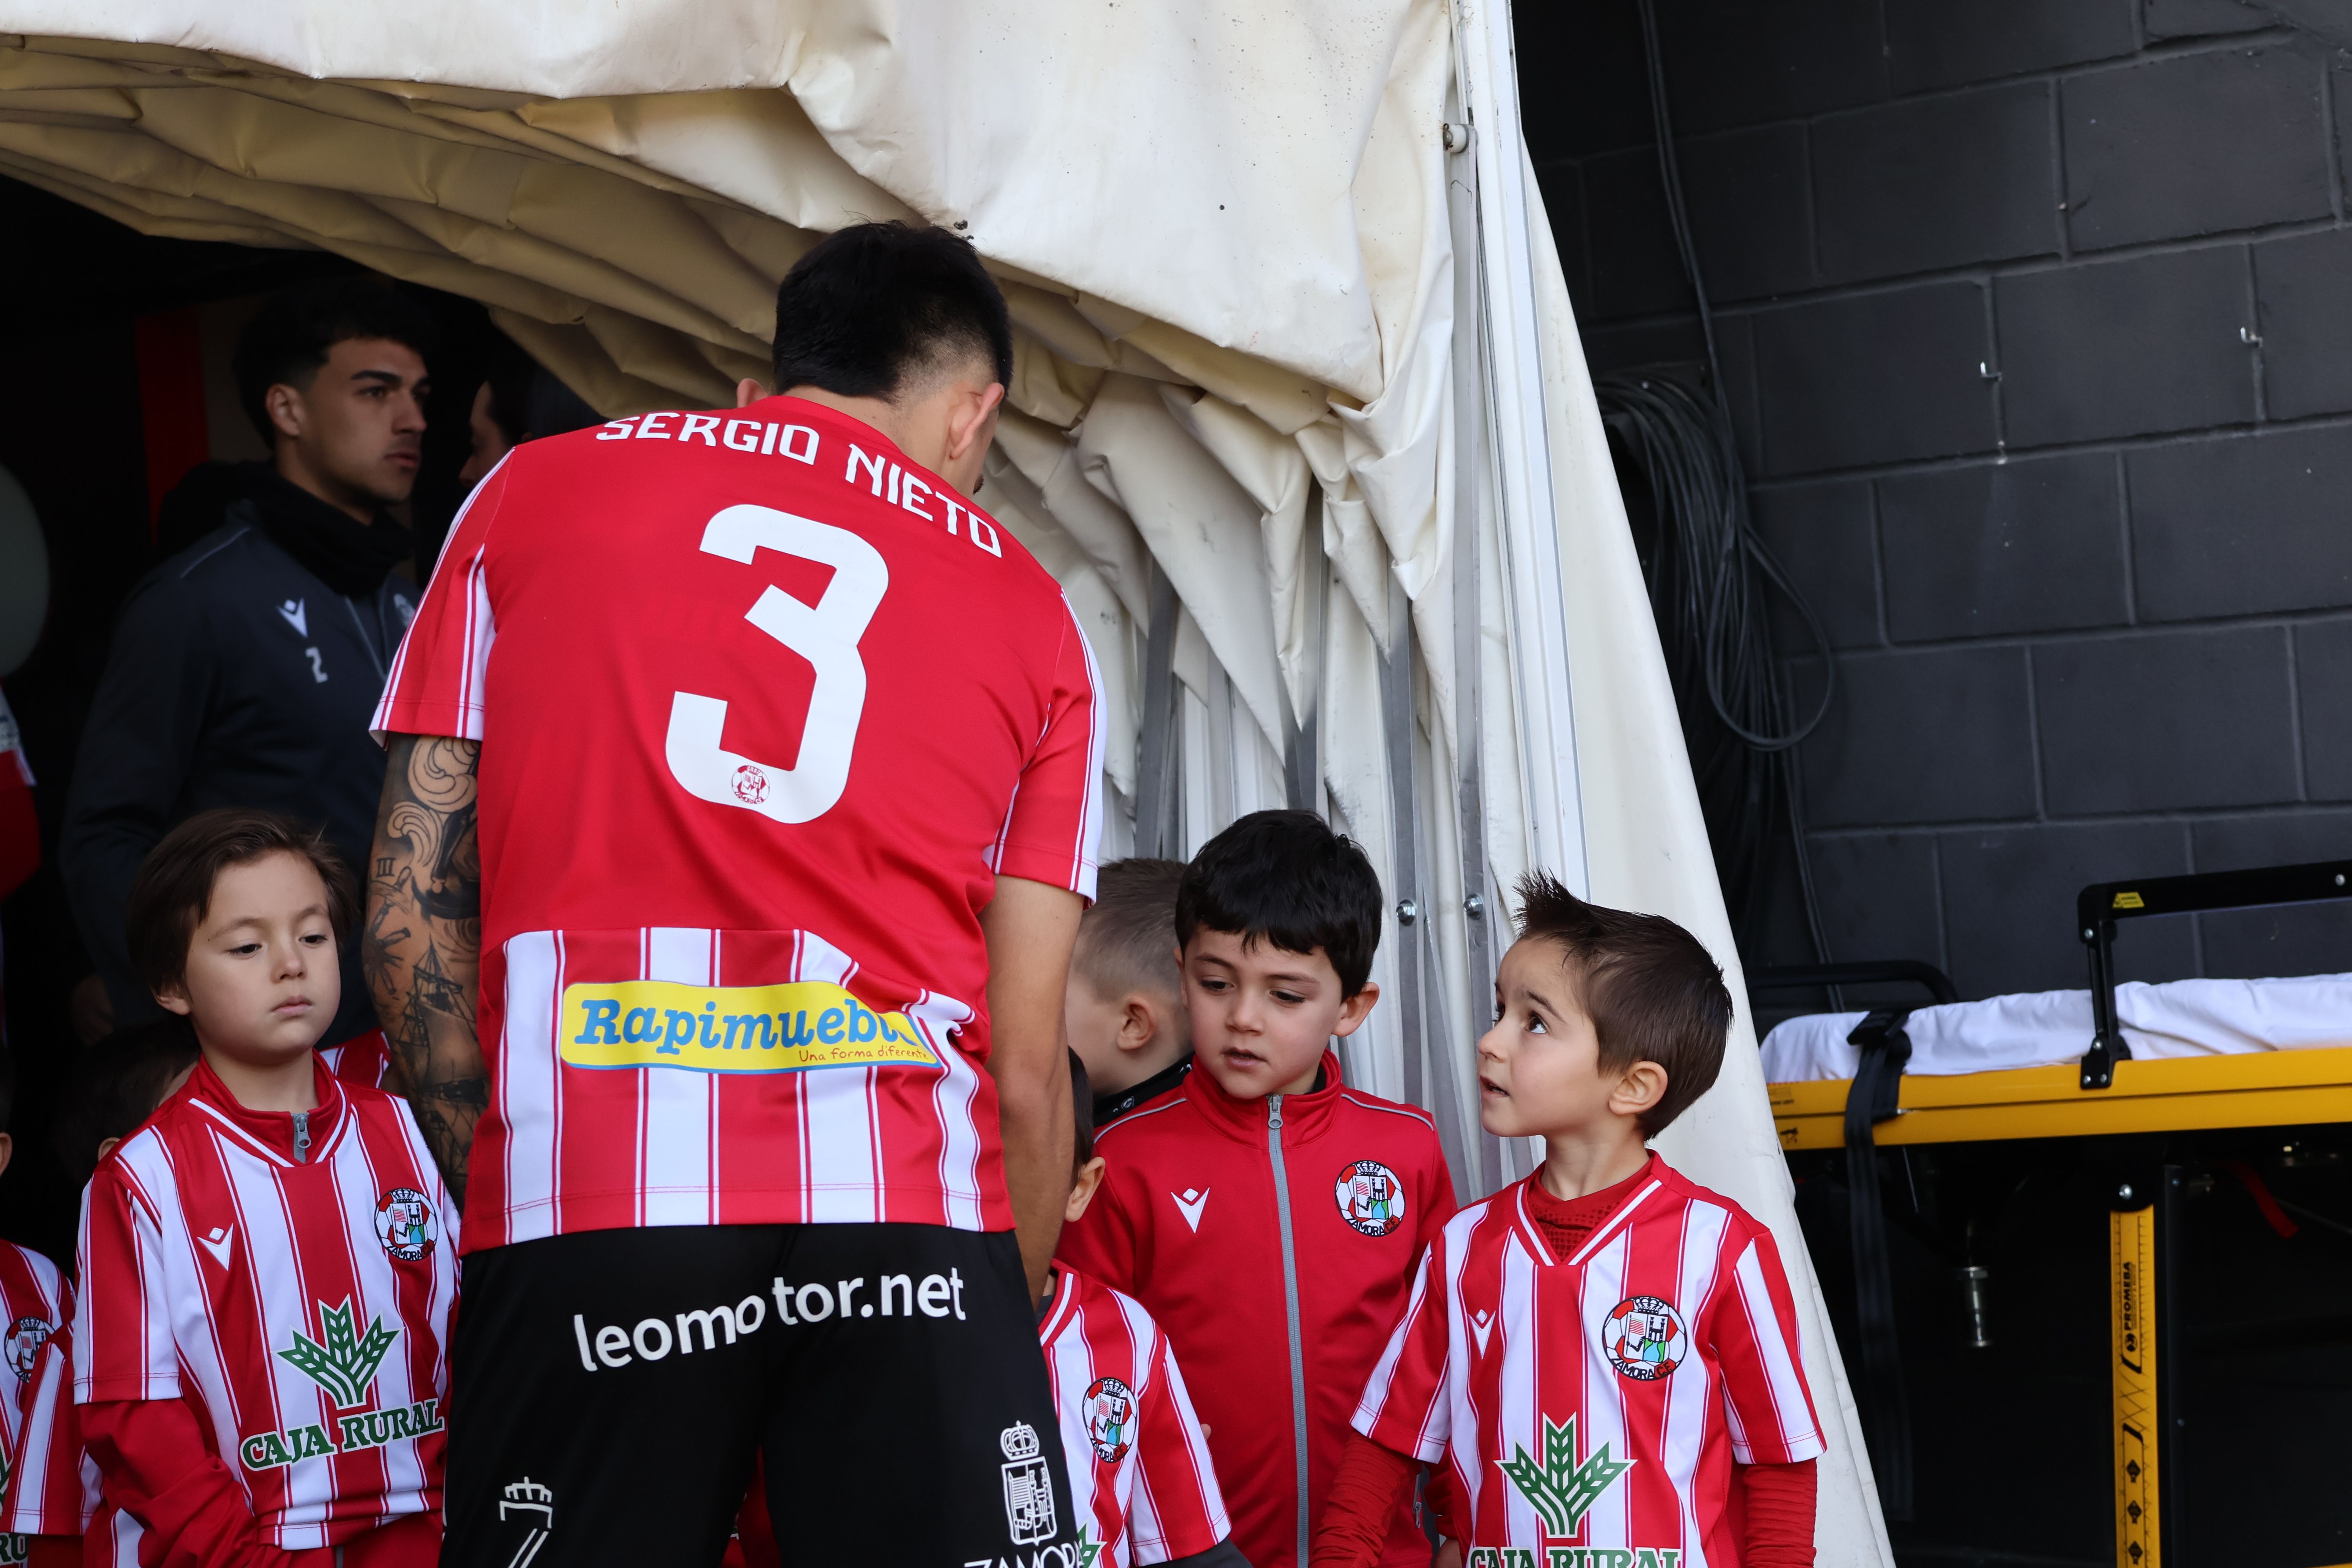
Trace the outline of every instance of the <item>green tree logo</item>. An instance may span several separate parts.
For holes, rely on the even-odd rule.
[[[1591,1507],[1632,1467],[1633,1461],[1612,1461],[1606,1443],[1580,1464],[1576,1461],[1576,1418],[1572,1414],[1563,1426],[1543,1418],[1545,1458],[1540,1466],[1517,1444],[1512,1460],[1496,1462],[1541,1519],[1548,1537],[1568,1539],[1575,1535]]]
[[[398,1330],[386,1330],[379,1318],[372,1321],[364,1335],[355,1334],[351,1300],[347,1299],[339,1308],[319,1303],[322,1339],[316,1342],[296,1330],[292,1347],[276,1352],[323,1387],[339,1411],[366,1404],[378,1369],[398,1337]]]

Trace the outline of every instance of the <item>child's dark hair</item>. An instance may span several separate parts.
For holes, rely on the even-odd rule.
[[[1352,997],[1364,989],[1380,937],[1381,889],[1361,848],[1310,812],[1269,809],[1244,816],[1204,845],[1184,871],[1175,900],[1175,931],[1180,944],[1187,945],[1201,929],[1241,934],[1251,946],[1262,939],[1287,952],[1305,953],[1321,949],[1341,982],[1343,996]]]
[[[173,1079],[196,1061],[200,1047],[186,1019],[168,1016],[121,1028],[82,1053],[72,1078],[64,1110],[52,1131],[53,1148],[77,1184],[88,1182],[96,1168],[100,1142],[128,1136],[152,1114]]]
[[[1157,991],[1181,1004],[1181,978],[1176,961],[1175,906],[1186,867],[1176,860],[1139,858],[1113,861],[1099,869],[1096,900],[1081,920],[1072,967],[1102,997],[1112,1001],[1134,990]]]
[[[1095,1130],[1093,1113],[1093,1093],[1087,1070],[1082,1060],[1075,1050],[1068,1052],[1074,1105],[1074,1141],[1073,1174],[1095,1156]]]
[[[1520,940],[1550,942],[1561,950],[1577,984],[1579,1000],[1596,1027],[1601,1068],[1615,1072],[1644,1060],[1658,1063],[1668,1074],[1665,1094],[1639,1121],[1644,1136],[1655,1136],[1716,1082],[1734,1009],[1719,967],[1694,936],[1664,917],[1614,910],[1583,901],[1545,872],[1523,876],[1517,889],[1522,904]]]
[[[249,864],[275,853],[288,853],[308,860],[325,886],[329,917],[339,944],[346,941],[359,913],[356,888],[351,872],[320,830],[277,813],[247,808],[220,808],[198,814],[170,831],[146,858],[133,879],[126,913],[126,932],[133,966],[142,985],[156,995],[177,990],[184,984],[186,962],[194,934],[208,912],[217,877],[228,868]]]

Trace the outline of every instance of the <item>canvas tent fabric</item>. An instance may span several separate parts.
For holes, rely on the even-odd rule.
[[[822,233],[866,218],[920,217],[968,234],[1004,285],[1016,325],[1015,378],[982,499],[1066,587],[1110,688],[1111,854],[1141,847],[1182,855],[1242,812],[1291,802],[1322,808],[1364,845],[1391,897],[1377,973],[1386,998],[1348,1058],[1358,1080],[1433,1110],[1465,1193],[1525,1173],[1533,1156],[1477,1131],[1473,1058],[1513,880],[1540,865],[1600,901],[1665,913],[1696,931],[1723,963],[1742,1013],[1722,1079],[1662,1142],[1670,1159],[1771,1225],[1798,1286],[1806,1361],[1833,1437],[1821,1490],[1823,1564],[1890,1563],[1852,1406],[1799,1231],[1675,711],[1559,269],[1520,137],[1507,9],[1480,0],[1106,6],[1050,0],[908,7],[885,0],[554,0],[498,8],[421,0],[398,7],[310,0],[0,0],[0,171],[153,234],[320,250],[485,302],[496,322],[606,415],[731,403],[735,380],[763,375],[775,281]]]

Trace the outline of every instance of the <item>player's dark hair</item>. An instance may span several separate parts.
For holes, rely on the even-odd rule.
[[[13,1052],[0,1046],[0,1132],[9,1129],[13,1116],[14,1099],[16,1087],[17,1072]]]
[[[1082,1060],[1075,1050],[1068,1052],[1074,1103],[1074,1142],[1073,1174],[1095,1156],[1095,1128],[1093,1113],[1093,1093],[1087,1070]]]
[[[575,393],[510,340],[501,339],[491,347],[484,380],[489,390],[488,415],[509,447],[527,441],[592,426],[601,422],[601,416]]]
[[[146,857],[134,878],[126,910],[126,931],[132,964],[142,985],[156,995],[181,988],[184,982],[187,958],[194,934],[207,914],[219,874],[232,867],[249,864],[275,853],[289,853],[307,860],[325,885],[329,916],[339,944],[347,941],[359,914],[357,890],[352,873],[320,831],[274,812],[246,808],[220,808],[195,815],[169,832]]]
[[[383,339],[402,343],[429,361],[434,337],[430,320],[422,307],[388,281],[367,275],[351,275],[299,285],[269,298],[242,330],[231,363],[240,403],[266,445],[274,447],[278,436],[265,402],[272,385],[289,384],[306,392],[335,343],[353,339]]]
[[[1187,947],[1201,929],[1242,935],[1249,947],[1263,940],[1283,950],[1305,954],[1321,949],[1339,976],[1344,996],[1352,997],[1364,989],[1380,937],[1381,892],[1378,879],[1360,847],[1310,812],[1267,809],[1243,817],[1205,844],[1183,872],[1175,901],[1174,926],[1179,942]]]
[[[52,1130],[53,1147],[76,1184],[86,1184],[97,1166],[99,1146],[108,1139],[124,1139],[152,1116],[173,1080],[200,1056],[197,1039],[185,1018],[169,1016],[121,1028],[79,1055],[61,1114]]]
[[[1175,906],[1186,867],[1182,861],[1134,857],[1100,867],[1096,900],[1082,918],[1073,955],[1073,968],[1101,997],[1112,1001],[1139,989],[1164,994],[1181,1011],[1181,976],[1176,959]]]
[[[1549,874],[1533,870],[1519,880],[1520,941],[1548,942],[1559,951],[1598,1037],[1600,1066],[1606,1071],[1621,1071],[1642,1060],[1655,1062],[1667,1072],[1665,1095],[1639,1120],[1644,1136],[1655,1136],[1714,1084],[1720,1069],[1734,1008],[1720,969],[1701,943],[1681,926],[1660,916],[1615,910],[1581,900]]]
[[[890,398],[958,359],[984,360],[997,382],[1009,387],[1013,374],[1010,318],[1003,294],[969,242],[940,227],[890,222],[856,225],[823,239],[794,264],[779,286],[773,346],[774,391],[809,384],[841,396]]]

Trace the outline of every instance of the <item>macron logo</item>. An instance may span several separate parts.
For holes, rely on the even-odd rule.
[[[224,1269],[229,1267],[233,1246],[233,1231],[228,1227],[215,1226],[207,1235],[198,1237],[199,1243]]]
[[[306,602],[301,600],[288,600],[277,605],[278,612],[299,635],[307,638],[307,614]]]
[[[1486,1353],[1495,1320],[1494,1313],[1478,1310],[1470,1314],[1470,1323],[1481,1354]]]
[[[1187,1188],[1181,1195],[1171,1192],[1171,1198],[1174,1201],[1192,1232],[1196,1233],[1209,1193],[1206,1189]]]

